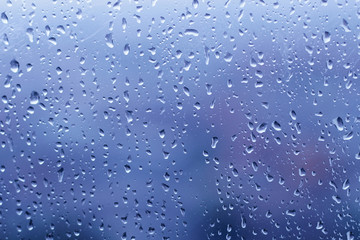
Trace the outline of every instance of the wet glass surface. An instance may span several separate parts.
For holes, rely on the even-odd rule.
[[[359,19],[360,15],[359,1],[333,0],[306,1],[229,0],[225,1],[179,0],[57,1],[17,1],[3,0],[0,4],[0,183],[0,239],[227,239],[355,239],[359,236],[360,166],[359,140],[360,108],[358,84],[360,43]]]

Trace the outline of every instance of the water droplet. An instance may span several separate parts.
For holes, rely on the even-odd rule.
[[[299,176],[303,177],[306,176],[306,172],[304,168],[300,168],[299,171]]]
[[[10,68],[12,72],[17,73],[19,70],[19,66],[20,68],[19,62],[14,59],[12,60],[11,60],[10,64]]]
[[[230,62],[232,61],[233,57],[234,56],[230,53],[228,51],[224,57],[225,62],[231,63]]]
[[[332,199],[338,204],[342,203],[341,202],[341,198],[339,197],[341,196],[335,195],[331,197],[333,198]]]
[[[348,20],[343,19],[342,21],[342,25],[341,25],[345,31],[346,32],[351,32],[350,27],[349,29],[349,25],[347,21]]]
[[[212,137],[211,147],[214,148],[216,148],[216,146],[219,140],[218,137]]]
[[[265,123],[263,123],[259,125],[256,129],[257,132],[261,134],[265,132],[266,132],[267,128],[267,124]]]
[[[1,18],[0,16],[2,22],[5,24],[9,23],[8,22],[8,18],[5,12],[2,12],[1,14]]]
[[[335,126],[336,126],[337,130],[342,131],[344,130],[344,125],[343,121],[341,117],[338,117],[332,121]]]
[[[186,29],[184,33],[186,34],[184,35],[194,36],[198,36],[199,34],[199,32],[195,29]]]
[[[40,99],[40,94],[39,96],[38,92],[34,91],[32,91],[30,97],[30,104],[34,105],[38,104]]]
[[[355,240],[355,238],[354,234],[350,231],[349,230],[346,234],[347,238],[346,240]]]
[[[348,141],[346,140],[351,140],[353,137],[353,131],[350,131],[350,132],[346,134],[343,136],[343,140]]]
[[[325,44],[329,42],[330,42],[331,38],[331,34],[329,32],[325,31],[322,36],[322,39]]]
[[[112,35],[112,33],[108,33],[110,34],[106,34],[105,37],[106,44],[109,48],[113,48],[114,46]]]
[[[343,182],[342,189],[345,190],[346,190],[350,187],[350,183],[349,179],[347,179]]]
[[[131,111],[127,111],[125,112],[126,114],[126,118],[128,123],[131,123],[133,120],[133,112]]]
[[[165,136],[165,131],[163,128],[160,132],[159,130],[159,134],[160,138],[164,138]]]
[[[64,174],[64,168],[60,168],[57,172],[58,176],[58,182],[60,182],[60,184],[63,180]]]
[[[26,36],[27,35],[30,42],[33,42],[34,39],[33,28],[27,28],[26,32]]]
[[[129,44],[126,44],[124,47],[123,53],[125,54],[123,55],[128,55],[130,51],[130,47]]]
[[[291,119],[295,121],[297,117],[296,118],[296,113],[293,109],[291,112],[290,110],[290,117],[293,118]]]
[[[296,213],[296,210],[287,210],[286,213],[286,215],[293,217],[295,217]]]
[[[122,25],[123,31],[125,31],[127,27],[127,22],[126,18],[122,18]]]
[[[51,44],[56,45],[57,45],[57,41],[56,38],[52,37],[51,36],[48,40]]]
[[[31,218],[27,227],[29,231],[31,231],[35,228],[34,227],[32,219]]]
[[[82,9],[81,11],[80,7],[76,13],[78,19],[82,19]]]
[[[130,173],[131,172],[131,168],[130,165],[126,164],[125,166],[124,164],[124,168],[126,173]]]
[[[280,131],[281,131],[281,126],[277,121],[273,121],[275,122],[272,122],[272,127],[275,129],[273,130]]]
[[[326,63],[328,69],[331,70],[333,67],[333,61],[331,60],[327,60]]]

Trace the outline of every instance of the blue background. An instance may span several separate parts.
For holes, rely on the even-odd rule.
[[[197,1],[44,1],[6,1],[1,2],[0,43],[0,96],[0,239],[348,239],[359,237],[359,121],[359,22],[360,14],[358,1]],[[39,97],[30,97],[35,90]],[[335,124],[341,117],[342,125]]]

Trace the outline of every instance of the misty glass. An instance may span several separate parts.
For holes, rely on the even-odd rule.
[[[359,133],[360,119],[359,61],[360,57],[360,2],[356,0],[138,0],[0,0],[0,239],[130,239],[200,239],[231,240],[254,239],[357,239],[360,234],[360,149]]]

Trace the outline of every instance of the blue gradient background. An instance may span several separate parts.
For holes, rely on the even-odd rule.
[[[0,10],[9,19],[0,21],[0,76],[2,80],[0,110],[0,239],[350,239],[359,237],[359,116],[359,1],[239,1],[199,1],[198,6],[190,1],[124,1],[118,4],[113,1],[2,1]],[[40,100],[35,106],[30,104],[31,91],[39,92]],[[343,118],[344,130],[340,131],[334,126],[334,118]],[[10,62],[14,59],[20,64],[19,72],[11,71]],[[112,33],[113,49],[108,46],[105,35]],[[268,129],[261,134],[255,130],[264,122]],[[185,35],[186,29],[197,29],[198,35]],[[273,120],[281,124],[281,132],[271,127]],[[325,44],[322,38],[326,30],[332,38]],[[343,136],[352,132],[354,137],[345,141]],[[33,33],[33,42],[27,35],[29,27]],[[350,181],[350,187],[343,189],[343,182]],[[211,145],[214,137],[218,139],[217,147]],[[131,48],[128,54],[123,50],[127,44]],[[326,66],[329,60],[333,62],[332,70]],[[291,111],[296,112],[296,119],[290,116]],[[56,38],[56,45],[50,42],[50,38]],[[298,174],[303,168],[307,174]],[[165,137],[158,133],[165,130]]]

